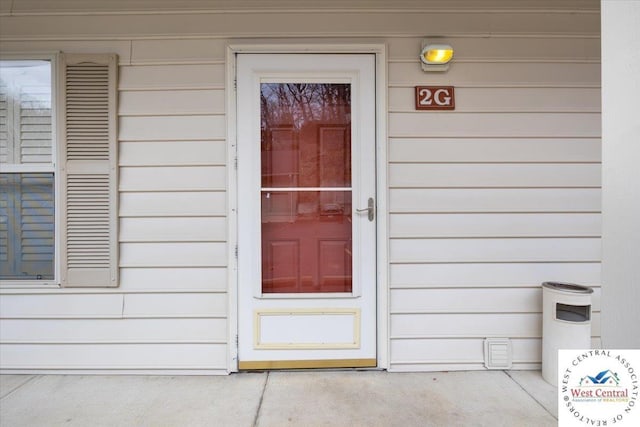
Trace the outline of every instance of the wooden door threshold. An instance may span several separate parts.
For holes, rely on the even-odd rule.
[[[290,360],[268,361],[240,361],[238,366],[239,370],[266,370],[289,369],[302,369],[325,368],[375,368],[377,365],[377,360],[375,359],[341,359],[319,360]]]

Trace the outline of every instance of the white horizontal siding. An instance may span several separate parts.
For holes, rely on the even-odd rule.
[[[119,90],[140,90],[144,89],[163,90],[190,89],[214,89],[224,87],[224,64],[176,64],[170,65],[128,66],[121,66],[120,71]]]
[[[599,262],[601,253],[601,243],[599,238],[530,238],[508,239],[437,239],[393,239],[390,244],[390,259],[392,263],[449,262]]]
[[[138,13],[151,4],[136,0],[114,9],[110,2],[58,2],[53,10],[50,2],[36,0],[12,4],[14,16],[0,16],[0,51],[116,52],[119,56],[120,287],[113,290],[6,292],[2,294],[2,368],[8,370],[103,370],[153,372],[195,371],[218,372],[226,370],[228,349],[227,289],[228,223],[226,88],[226,46],[236,40],[312,43],[328,41],[388,43],[389,206],[391,370],[483,369],[482,342],[486,336],[512,337],[515,368],[537,368],[540,362],[540,282],[550,279],[594,285],[599,305],[600,151],[600,78],[599,1],[582,2],[577,13],[573,2],[459,2],[367,3],[366,11],[346,2],[279,3],[281,8],[249,2],[217,2],[221,9],[195,1],[153,4],[154,10],[181,8],[188,13]],[[456,48],[455,60],[447,74],[424,74],[416,58],[426,29]],[[415,112],[414,85],[441,84],[456,86],[455,112]],[[592,335],[599,339],[599,311],[594,312]],[[60,13],[80,7],[91,10],[79,15]],[[302,9],[313,6],[312,15]]]
[[[205,217],[161,218],[146,217],[144,218],[122,218],[120,222],[120,242],[222,242],[226,241],[227,232],[226,227],[226,218],[220,217]]]
[[[210,90],[206,89],[197,89],[195,90],[154,90],[122,91],[120,95],[120,105],[119,112],[121,116],[143,115],[150,116],[221,114],[225,112],[225,92],[221,89]]]
[[[71,344],[6,344],[0,347],[0,358],[3,362],[3,369],[9,372],[13,370],[67,370],[71,371],[84,369],[99,370],[131,370],[141,372],[145,370],[166,370],[170,369],[183,370],[205,370],[212,373],[220,372],[226,369],[226,344],[178,344],[174,343],[152,344],[145,343],[133,344],[97,344],[93,343]]]
[[[426,116],[422,112],[389,113],[389,133],[391,137],[423,137],[427,135],[434,137],[465,137],[506,138],[518,137],[527,138],[546,138],[599,137],[601,132],[599,114],[593,113],[537,113],[533,114],[513,113],[457,113],[433,112]]]
[[[207,290],[211,292],[226,292],[227,288],[227,277],[228,273],[226,267],[182,267],[172,268],[168,267],[160,268],[147,267],[125,268],[121,268],[121,286],[131,291],[176,292],[186,292]]]
[[[526,338],[539,338],[542,334],[542,313],[474,313],[473,317],[467,314],[452,313],[420,314],[410,313],[394,315],[391,325],[391,336],[395,339],[436,339],[444,337],[457,337],[474,338],[497,337]],[[592,330],[592,336],[600,336],[600,312],[592,314],[591,326]],[[403,334],[397,334],[398,330]]]
[[[51,37],[47,40],[22,40],[18,39],[10,40],[0,37],[0,50],[4,53],[15,52],[19,53],[32,52],[58,52],[56,51],[91,54],[102,54],[117,53],[119,64],[126,64],[130,63],[131,43],[129,40],[87,40],[85,37],[77,40],[62,40]]]
[[[168,243],[147,242],[145,243],[122,243],[120,246],[120,267],[127,267],[221,267],[226,266],[227,260],[226,247],[226,243],[222,242],[202,242]]]
[[[213,216],[226,215],[226,194],[222,191],[204,191],[192,192],[188,191],[170,192],[165,191],[159,192],[121,192],[120,199],[120,217],[177,217],[200,216]]]
[[[118,293],[96,294],[66,294],[62,293],[52,294],[13,294],[3,295],[0,299],[0,319],[25,318],[83,318],[120,317],[122,313],[122,307],[124,295]]]
[[[43,49],[57,46],[66,51],[119,53],[119,141],[120,287],[112,290],[47,291],[34,295],[9,291],[0,298],[2,323],[2,369],[8,372],[36,370],[46,372],[59,369],[128,372],[197,371],[202,374],[226,372],[228,344],[227,293],[226,164],[227,160],[224,77],[224,43],[212,44],[210,40],[125,40],[88,42],[72,41],[39,41],[32,44]],[[12,52],[26,48],[25,42],[3,40],[1,46]]]
[[[456,111],[461,112],[506,112],[533,113],[554,112],[559,113],[582,112],[598,112],[600,108],[600,88],[588,88],[580,87],[574,88],[556,87],[552,88],[542,87],[531,88],[507,87],[455,87]],[[415,108],[415,87],[394,87],[389,90],[389,108],[391,112],[412,112]]]
[[[145,141],[143,142],[121,142],[119,154],[121,166],[209,166],[213,165],[218,166],[222,166],[225,164],[224,159],[226,155],[226,141]]]
[[[601,279],[600,262],[601,196],[600,85],[599,42],[597,37],[582,36],[567,38],[552,35],[520,37],[515,33],[502,37],[460,37],[454,31],[438,41],[451,44],[455,50],[454,62],[446,73],[424,74],[414,59],[423,37],[393,38],[389,43],[389,220],[391,369],[400,371],[454,369],[483,369],[483,340],[487,337],[512,338],[514,369],[539,368],[541,328],[541,282],[546,281],[566,281],[595,286],[592,335],[596,343],[600,335],[599,290]],[[414,89],[418,85],[454,85],[456,92],[456,110],[446,112],[416,112]]]
[[[222,40],[202,39],[191,39],[187,40],[181,39],[163,40],[136,40],[132,41],[132,56],[134,65],[155,64],[187,64],[193,62],[201,63],[206,62],[223,61],[226,54],[226,41]]]
[[[170,318],[84,319],[3,319],[3,340],[14,344],[89,343],[99,343],[103,344],[116,343],[224,343],[226,339],[226,319],[214,318],[175,318]]]
[[[406,371],[442,369],[445,365],[448,370],[477,369],[483,369],[484,364],[483,355],[483,338],[461,338],[446,338],[419,339],[405,340],[392,340],[390,353],[394,356],[390,362],[395,371]],[[541,340],[536,338],[512,339],[512,348],[514,369],[540,367],[540,362],[538,354],[541,354]]]
[[[441,164],[391,164],[390,169],[390,188],[420,187],[425,188],[459,187],[463,188],[492,187],[550,187],[554,188],[581,187],[600,187],[600,166],[595,164]]]
[[[120,141],[166,141],[189,140],[204,140],[223,139],[225,135],[225,117],[220,115],[216,116],[203,115],[199,116],[129,116],[121,117],[119,121],[119,137]]]
[[[586,13],[550,13],[545,10],[517,12],[507,11],[497,14],[490,10],[480,11],[429,10],[425,11],[411,10],[366,12],[353,10],[335,12],[327,11],[315,11],[311,14],[300,11],[280,11],[266,14],[269,19],[265,19],[265,12],[183,13],[177,18],[170,14],[83,15],[20,15],[4,20],[0,33],[4,37],[41,39],[55,35],[61,38],[108,38],[121,37],[125,34],[142,38],[170,36],[202,37],[207,35],[221,37],[326,37],[330,35],[337,37],[380,37],[384,34],[392,36],[418,37],[424,35],[427,27],[430,34],[457,36],[489,36],[499,34],[524,35],[547,33],[560,36],[593,34],[599,27],[600,19],[596,9]]]
[[[122,3],[104,2],[79,2],[72,0],[58,0],[54,6],[47,0],[31,0],[18,2],[10,8],[8,4],[1,4],[0,11],[5,12],[11,10],[20,14],[54,12],[115,13],[121,13],[145,11],[149,12],[188,11],[213,12],[225,13],[229,11],[240,10],[281,11],[318,9],[331,10],[350,10],[355,9],[374,10],[395,10],[409,8],[417,10],[464,10],[473,5],[473,10],[489,10],[501,8],[516,10],[520,9],[529,10],[541,9],[566,11],[579,5],[580,11],[597,10],[599,3],[593,0],[520,0],[515,3],[508,0],[494,0],[482,3],[471,0],[431,0],[427,2],[419,0],[397,0],[390,2],[383,0],[367,0],[364,4],[359,0],[310,0],[303,2],[296,0],[281,0],[277,2],[267,2],[256,0],[167,0],[159,3],[155,0],[128,0]]]
[[[553,281],[576,282],[591,286],[601,283],[601,270],[599,262],[587,263],[552,262],[522,263],[495,263],[465,263],[429,264],[421,263],[399,264],[395,263],[390,266],[390,281],[393,287],[423,287],[446,288],[464,287],[468,288],[493,286],[507,288],[525,286],[538,286],[545,281]]]
[[[550,62],[542,63],[534,61],[524,63],[520,62],[467,62],[453,63],[447,73],[441,73],[429,78],[429,85],[447,85],[451,83],[461,87],[470,86],[505,86],[528,87],[548,86],[557,87],[574,87],[579,86],[598,87],[600,79],[600,65],[596,63],[564,63]],[[389,69],[389,83],[390,87],[403,86],[415,86],[415,82],[425,81],[424,73],[416,60],[409,63],[401,62],[391,62]]]
[[[468,163],[500,163],[599,163],[601,159],[600,138],[566,138],[535,139],[523,138],[503,138],[499,139],[489,138],[484,139],[472,138],[395,138],[390,140],[390,161],[394,163],[441,163],[445,162]]]
[[[468,189],[390,189],[390,211],[394,213],[399,212],[431,213],[436,212],[456,213],[463,212],[517,212],[521,213],[534,212],[601,212],[601,193],[599,188],[587,189],[570,189],[562,188],[534,189],[530,188]]]
[[[393,231],[392,238],[415,238],[420,237],[443,238],[532,237],[592,237],[600,235],[601,225],[601,218],[599,214],[590,213],[577,215],[572,213],[552,214],[485,214],[395,214],[390,216],[390,227]]]
[[[224,317],[226,312],[226,294],[222,292],[201,291],[181,292],[177,290],[173,292],[128,292],[122,293],[116,292],[81,294],[39,294],[33,295],[23,294],[4,295],[1,302],[2,314],[0,318],[7,319],[50,318],[54,319],[109,318],[135,318],[140,317],[159,318],[168,317],[172,318],[187,317]]]
[[[542,286],[506,289],[486,288],[468,289],[462,288],[442,289],[391,289],[390,307],[393,314],[429,314],[500,313],[540,313],[542,309]],[[593,311],[600,311],[600,289],[596,288],[592,296],[591,303]]]
[[[120,167],[120,190],[124,192],[135,191],[135,192],[168,191],[210,191],[217,190],[224,191],[226,188],[226,168],[221,166],[203,166],[199,167]]]
[[[456,60],[473,61],[528,61],[560,62],[571,61],[577,62],[600,61],[600,43],[599,38],[588,34],[578,37],[565,38],[552,34],[547,35],[539,33],[519,36],[515,33],[504,36],[499,34],[489,35],[485,37],[457,37],[454,35],[445,37],[441,40],[455,47]],[[388,40],[389,57],[391,61],[406,61],[415,60],[420,49],[423,36],[419,37],[408,38],[396,37]],[[510,2],[510,6],[515,6],[516,2]]]
[[[124,301],[123,316],[128,317],[172,317],[176,318],[187,317],[217,317],[222,318],[226,315],[227,299],[226,293],[155,293],[151,294],[147,293],[133,293],[125,295]]]

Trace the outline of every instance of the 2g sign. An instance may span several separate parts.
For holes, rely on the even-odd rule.
[[[416,110],[454,110],[455,108],[454,86],[415,86],[416,106]]]

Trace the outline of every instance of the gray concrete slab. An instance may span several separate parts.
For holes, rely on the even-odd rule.
[[[3,398],[27,382],[35,377],[31,375],[0,375],[0,399]]]
[[[243,373],[225,377],[99,376],[73,376],[55,375],[33,376],[2,376],[3,390],[9,390],[0,401],[0,423],[1,427],[42,426],[274,426],[500,426],[556,426],[557,420],[542,406],[548,404],[543,397],[551,394],[538,372],[497,371],[420,373],[391,373],[376,371],[308,371],[298,372]]]
[[[244,374],[221,377],[187,377],[131,376],[40,376],[27,383],[0,401],[0,426],[17,426],[172,426],[252,426],[254,421],[267,374]]]
[[[551,414],[557,419],[558,411],[557,388],[548,383],[543,379],[540,371],[508,371],[507,374],[523,388],[529,394]]]
[[[267,383],[257,423],[261,427],[284,426],[527,426],[555,426],[558,422],[524,390],[502,371],[480,372],[427,373],[345,372],[314,372],[284,373],[272,372]]]

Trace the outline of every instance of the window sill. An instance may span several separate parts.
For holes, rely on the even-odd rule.
[[[14,290],[37,289],[57,289],[61,287],[54,281],[37,281],[25,280],[21,281],[15,280],[0,280],[0,290]]]

